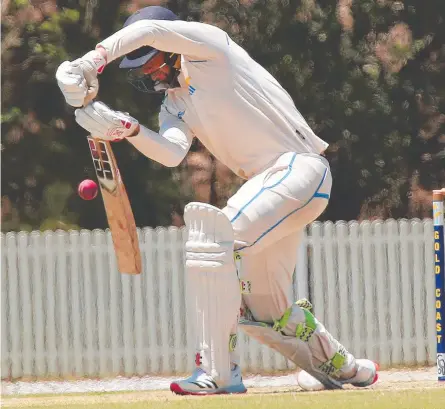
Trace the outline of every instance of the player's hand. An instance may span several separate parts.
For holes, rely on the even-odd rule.
[[[94,137],[111,141],[117,141],[125,138],[134,136],[138,134],[140,130],[140,126],[138,121],[127,113],[112,110],[108,106],[101,102],[93,102],[83,108],[75,110],[75,114],[76,122],[90,133]]]
[[[102,72],[106,64],[106,60],[103,51],[99,49],[91,51],[80,58],[71,62],[67,61],[63,62],[58,68],[56,74],[56,78],[59,86],[68,104],[74,107],[79,107],[87,105],[90,101],[96,97],[99,87],[99,83],[97,75]]]

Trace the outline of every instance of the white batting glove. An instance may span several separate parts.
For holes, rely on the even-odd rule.
[[[111,141],[116,141],[137,135],[140,130],[139,122],[128,114],[110,109],[108,106],[101,102],[94,102],[84,107],[75,111],[75,116],[76,122],[86,130],[94,137]]]
[[[99,83],[97,75],[102,72],[106,64],[106,60],[100,51],[94,50],[89,52],[82,57],[71,62],[67,61],[63,62],[58,68],[56,74],[56,78],[59,86],[68,104],[74,107],[79,107],[87,105],[90,101],[96,97],[99,87]]]

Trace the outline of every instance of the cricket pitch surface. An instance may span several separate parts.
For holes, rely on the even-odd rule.
[[[2,408],[28,408],[41,409],[45,408],[92,409],[144,409],[165,408],[188,409],[222,409],[230,407],[248,409],[302,408],[321,409],[445,409],[445,382],[436,381],[436,368],[396,370],[380,371],[379,382],[369,388],[361,389],[346,387],[343,391],[304,392],[297,386],[295,373],[276,376],[249,375],[245,377],[245,383],[249,393],[241,395],[224,395],[208,397],[183,397],[174,395],[168,390],[170,382],[178,377],[141,377],[92,380],[17,382],[2,382]]]

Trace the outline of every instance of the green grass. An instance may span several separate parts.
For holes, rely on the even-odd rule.
[[[58,408],[77,409],[201,409],[227,409],[231,408],[250,409],[372,409],[445,409],[445,389],[438,389],[380,390],[354,391],[338,391],[317,393],[287,392],[269,392],[230,396],[196,397],[178,397],[165,392],[99,393],[83,395],[77,394],[58,396],[29,396],[13,398],[7,397],[2,399],[2,408],[13,408],[54,409]]]

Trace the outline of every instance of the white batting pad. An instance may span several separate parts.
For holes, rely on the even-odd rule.
[[[219,388],[229,384],[231,376],[230,347],[231,335],[235,334],[241,300],[239,285],[233,254],[234,244],[234,235],[231,223],[221,210],[213,206],[204,203],[192,202],[185,207],[184,218],[189,231],[188,239],[186,243],[186,265],[187,295],[190,299],[191,313],[195,315],[195,324],[197,339],[197,364],[216,380]]]
[[[250,337],[255,339],[259,342],[266,345],[275,350],[296,364],[299,368],[303,369],[314,378],[319,381],[324,389],[342,389],[341,383],[330,377],[318,369],[315,365],[312,353],[307,343],[293,336],[286,336],[266,324],[242,319],[240,322],[240,326],[245,333]]]
[[[352,378],[356,370],[356,360],[326,329],[311,313],[312,306],[309,301],[304,299],[298,301],[286,310],[280,320],[275,321],[273,325],[265,323],[252,321],[251,317],[243,317],[240,321],[241,328],[250,336],[278,351],[306,371],[329,389],[338,388],[342,380]]]

